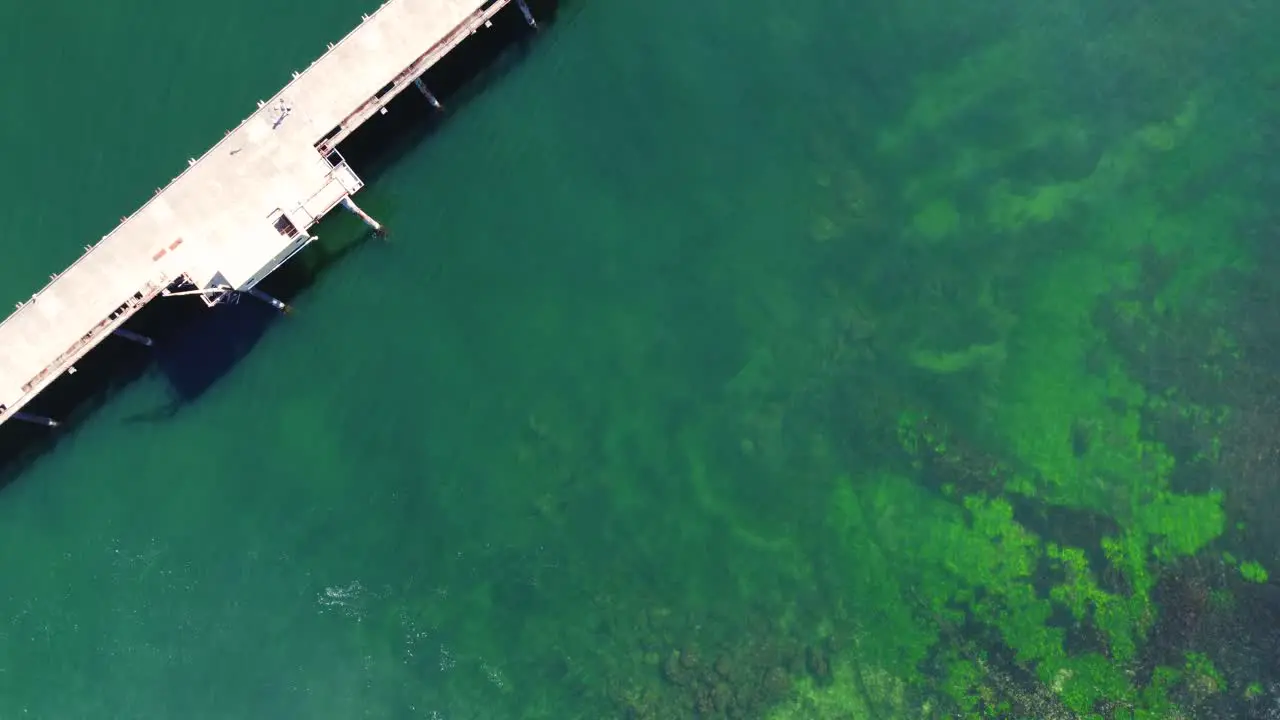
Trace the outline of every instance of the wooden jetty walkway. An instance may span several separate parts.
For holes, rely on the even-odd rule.
[[[364,185],[337,150],[340,142],[412,84],[437,106],[434,97],[420,79],[422,73],[514,1],[531,25],[536,24],[524,0],[389,0],[302,72],[201,157],[191,159],[185,170],[68,267],[0,324],[0,423],[16,418],[56,425],[55,421],[22,413],[24,406],[112,332],[150,343],[120,327],[141,307],[161,294],[198,294],[211,306],[237,293],[253,291],[255,285],[313,240],[308,229],[339,204],[357,213],[376,230],[382,229],[350,199]]]

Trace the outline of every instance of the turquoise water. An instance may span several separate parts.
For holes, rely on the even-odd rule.
[[[1170,694],[1201,717],[1228,707],[1260,713],[1272,702],[1267,650],[1228,653],[1225,629],[1258,616],[1269,584],[1246,583],[1221,552],[1267,566],[1279,560],[1247,507],[1274,507],[1267,468],[1245,462],[1274,409],[1262,401],[1270,346],[1249,329],[1266,321],[1241,289],[1266,273],[1266,203],[1280,62],[1265,42],[1276,13],[1241,2],[1145,9],[1134,3],[900,3],[892,9],[810,2],[754,7],[717,0],[704,3],[569,3],[510,71],[494,76],[360,195],[362,206],[394,230],[390,243],[362,242],[350,217],[325,221],[314,256],[346,251],[211,391],[162,420],[173,389],[154,371],[116,394],[0,494],[0,714],[10,718],[290,718],[921,717],[922,708],[960,718],[966,707],[941,679],[987,651],[983,717],[1086,716],[1071,679],[1087,675],[970,604],[974,586],[1006,603],[1006,617],[1038,617],[1015,587],[1048,597],[1060,566],[1040,549],[1043,574],[1022,574],[990,560],[988,549],[1022,558],[1006,522],[966,497],[1007,501],[1027,534],[1091,553],[1100,591],[1122,597],[1143,650],[1126,656],[1117,626],[1088,614],[1073,625],[1107,629],[1066,643],[1073,659],[1097,650],[1147,683],[1156,665],[1190,669],[1187,651],[1207,656],[1225,677],[1208,693],[1200,664]],[[321,4],[231,3],[214,8],[28,5],[0,9],[6,100],[0,131],[7,213],[0,289],[23,298],[372,8],[338,0]],[[1105,569],[1102,536],[1125,537],[1150,551]],[[1210,617],[1194,627],[1139,619],[1151,597],[1159,618]],[[1071,627],[1071,602],[1058,594],[1052,627]]]

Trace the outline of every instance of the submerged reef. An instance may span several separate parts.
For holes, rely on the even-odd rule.
[[[1170,7],[1084,3],[1092,10],[959,8],[946,29],[919,1],[885,6],[867,18],[906,37],[954,40],[865,104],[838,110],[809,138],[793,215],[761,221],[764,250],[751,256],[747,241],[709,253],[704,277],[734,329],[714,336],[720,362],[663,404],[642,387],[613,398],[551,392],[535,400],[500,469],[531,479],[501,501],[521,509],[511,523],[556,549],[556,570],[522,555],[501,566],[514,580],[477,591],[472,607],[518,607],[527,622],[506,632],[532,641],[525,686],[508,690],[529,709],[551,688],[599,710],[583,717],[820,720],[937,718],[1170,720],[1197,717],[1261,717],[1280,700],[1280,620],[1272,578],[1280,556],[1280,531],[1270,517],[1280,501],[1279,325],[1280,216],[1271,209],[1260,160],[1279,151],[1280,94],[1261,98],[1206,64],[1259,60],[1265,11],[1240,5],[1215,14],[1181,0]],[[600,321],[628,357],[609,371],[635,381],[660,347],[620,313]],[[819,31],[791,26],[778,11],[762,11],[763,44],[790,49],[822,41]],[[398,613],[421,618],[425,601],[409,599]],[[1276,60],[1256,64],[1280,80]]]

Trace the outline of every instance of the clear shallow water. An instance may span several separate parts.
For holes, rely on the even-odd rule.
[[[912,717],[941,682],[921,646],[967,648],[987,640],[924,609],[910,621],[894,611],[942,591],[936,566],[1002,588],[1026,581],[997,574],[952,526],[967,496],[1012,497],[1029,532],[1101,555],[1100,536],[1134,526],[1148,494],[1223,487],[1232,469],[1177,456],[1195,478],[1175,487],[1109,446],[1136,442],[1132,424],[1170,446],[1155,408],[1115,400],[1164,390],[1152,352],[1125,366],[1126,336],[1105,336],[1110,308],[1127,309],[1205,349],[1204,323],[1247,335],[1226,272],[1254,271],[1269,144],[1262,129],[1277,107],[1262,93],[1277,61],[1253,50],[1266,15],[1246,4],[1158,12],[1085,2],[1045,11],[1002,2],[885,11],[811,3],[755,9],[718,2],[568,5],[530,53],[364,191],[360,204],[395,230],[390,244],[363,244],[326,271],[225,379],[168,420],[145,420],[171,393],[158,373],[128,386],[0,495],[0,711],[18,717],[352,718],[677,717],[774,714],[817,676],[856,699],[799,717]],[[371,8],[336,2],[306,8],[242,3],[212,9],[21,6],[4,17],[8,222],[0,287],[21,298],[321,49]],[[925,414],[954,429],[947,461],[921,461],[912,418]],[[955,468],[987,457],[1041,478],[977,482]],[[1236,533],[1197,557],[1218,557],[1226,547],[1267,564],[1275,554],[1262,539]],[[1224,407],[1257,388],[1242,385],[1183,391],[1187,406]],[[1141,667],[1182,663],[1183,646],[1157,632]],[[330,251],[355,241],[355,224],[339,218],[319,230]],[[1233,659],[1232,698],[1267,679],[1245,660]],[[1102,517],[1081,534],[1063,528],[1062,508]],[[1141,262],[1145,252],[1173,259],[1175,282]],[[1241,479],[1242,495],[1270,501],[1266,486]],[[1039,658],[1020,681],[1034,697]],[[1183,704],[1206,709],[1215,699],[1187,693]],[[1186,353],[1187,368],[1226,361]],[[1225,668],[1210,632],[1197,640]]]

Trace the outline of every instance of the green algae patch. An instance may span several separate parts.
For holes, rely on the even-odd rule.
[[[914,715],[905,710],[905,684],[884,672],[857,666],[851,662],[840,662],[833,664],[829,681],[820,685],[809,676],[794,684],[792,698],[768,712],[767,720],[901,720]]]
[[[1006,357],[1006,350],[1003,342],[974,344],[958,351],[933,351],[915,348],[909,355],[910,361],[913,366],[936,374],[947,375],[958,373],[978,367],[997,367],[1003,365]]]
[[[1136,520],[1140,527],[1149,534],[1158,537],[1153,551],[1158,559],[1167,560],[1182,556],[1193,555],[1222,534],[1225,528],[1225,514],[1222,508],[1222,497],[1220,493],[1211,493],[1203,495],[1182,495],[1171,493],[1162,493],[1158,498],[1138,508]]]
[[[947,71],[926,75],[918,80],[914,101],[903,120],[881,134],[877,145],[882,152],[897,153],[909,148],[913,140],[920,135],[933,135],[964,119],[966,115],[983,106],[995,95],[1008,88],[1026,85],[1026,78],[1009,72],[1010,68],[1023,66],[1028,55],[1035,47],[1025,39],[991,44],[966,57]]]
[[[1196,128],[1200,101],[1194,94],[1186,102],[1182,110],[1171,120],[1142,127],[1104,152],[1091,173],[1083,179],[1051,182],[1025,188],[1017,188],[1008,180],[998,182],[987,193],[986,221],[995,230],[1013,233],[1034,226],[1068,218],[1076,208],[1104,207],[1118,194],[1130,195],[1125,186],[1137,178],[1147,178],[1157,166],[1157,155],[1168,154],[1182,147]]]
[[[1160,152],[1167,152],[1178,147],[1187,135],[1195,126],[1198,120],[1200,103],[1198,98],[1192,97],[1184,105],[1178,114],[1167,122],[1151,124],[1138,131],[1136,138],[1144,147]]]
[[[1135,286],[1140,273],[1139,258],[1144,248],[1198,253],[1188,234],[1172,228],[1160,203],[1145,197],[1109,197],[1123,179],[1148,167],[1142,148],[1151,141],[1139,139],[1153,127],[1181,145],[1195,126],[1197,103],[1193,97],[1174,120],[1144,129],[1111,149],[1090,177],[1077,183],[1049,184],[1020,197],[1001,186],[992,191],[988,220],[1006,232],[1055,218],[1074,200],[1089,201],[1085,240],[1062,257],[1035,270],[1034,289],[1012,333],[994,430],[1020,465],[1031,471],[1019,485],[1020,492],[1029,492],[1028,478],[1046,501],[1093,509],[1122,520],[1133,519],[1138,503],[1161,497],[1174,464],[1171,453],[1146,438],[1141,421],[1148,398],[1140,383],[1129,377],[1121,359],[1106,344],[1104,334],[1094,325],[1093,317],[1105,297]],[[1190,234],[1199,237],[1226,229],[1235,213],[1226,208],[1216,216],[1218,225],[1197,227]],[[1218,269],[1232,262],[1229,254],[1213,251],[1206,264]],[[1190,296],[1196,281],[1181,285],[1178,300]],[[1144,512],[1145,521],[1156,522],[1161,507]],[[1140,306],[1129,307],[1131,317],[1145,312]],[[1211,524],[1209,534],[1220,532],[1220,524]],[[1178,267],[1196,266],[1196,262],[1181,262]]]
[[[912,228],[918,235],[931,242],[941,241],[956,233],[961,223],[961,216],[954,203],[946,199],[935,199],[924,206],[912,219]]]
[[[864,634],[860,647],[898,679],[917,678],[923,659],[932,652],[953,653],[961,639],[946,628],[974,621],[993,629],[1019,665],[1035,673],[1046,697],[1076,712],[1085,712],[1101,701],[1135,703],[1143,691],[1110,659],[1096,653],[1073,654],[1067,650],[1066,629],[1053,622],[1056,606],[1068,608],[1079,626],[1094,626],[1107,643],[1108,657],[1123,661],[1133,660],[1155,614],[1149,596],[1153,581],[1146,567],[1146,545],[1138,532],[1103,542],[1109,562],[1125,576],[1133,592],[1119,595],[1100,588],[1083,550],[1044,542],[1016,520],[1008,500],[970,495],[955,504],[898,475],[884,474],[839,482],[831,504],[831,526],[841,534],[844,547],[856,548],[857,566],[848,567],[843,596],[857,607],[856,616],[877,618]],[[964,656],[950,655],[942,676],[933,681],[967,717],[995,717],[1006,702],[993,692],[987,670]],[[1059,579],[1046,595],[1037,590],[1036,582],[1048,570]],[[812,697],[807,707],[814,712],[835,711],[839,704],[821,705]]]
[[[1246,580],[1256,583],[1266,583],[1269,577],[1265,568],[1259,563],[1252,561],[1241,562],[1239,569],[1241,574]]]
[[[828,509],[828,529],[836,545],[844,551],[847,561],[836,569],[831,580],[840,589],[848,615],[857,618],[876,618],[875,626],[869,628],[863,643],[867,651],[885,670],[902,677],[911,677],[939,637],[939,629],[921,621],[915,611],[914,584],[922,580],[913,572],[904,573],[903,561],[910,549],[902,544],[911,540],[899,534],[916,528],[925,532],[933,523],[915,525],[920,515],[927,516],[946,509],[930,504],[916,505],[917,501],[928,501],[914,484],[904,478],[888,475],[869,482],[861,481],[856,485],[850,477],[838,478]],[[945,601],[946,591],[938,590],[929,594]]]
[[[989,225],[995,229],[1006,232],[1016,232],[1029,225],[1043,224],[1060,217],[1083,192],[1082,184],[1072,182],[1055,183],[1034,187],[1022,192],[1015,191],[1011,183],[1005,181],[995,185],[988,193],[986,219]]]

